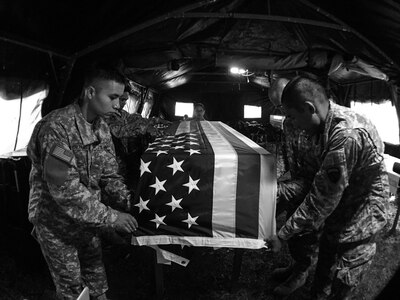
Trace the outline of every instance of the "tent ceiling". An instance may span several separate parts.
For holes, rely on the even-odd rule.
[[[158,0],[136,1],[44,1],[32,1],[14,0],[0,3],[0,48],[3,74],[18,73],[24,76],[51,77],[73,60],[77,62],[99,57],[122,58],[129,77],[142,84],[157,90],[167,89],[189,83],[200,86],[213,83],[230,88],[239,83],[248,83],[261,88],[266,88],[272,71],[277,72],[307,71],[327,75],[334,56],[340,55],[344,61],[350,62],[354,56],[377,68],[397,82],[400,77],[400,4],[391,0],[355,0],[351,1],[337,0],[318,1],[314,0],[246,0],[166,1]],[[336,72],[335,82],[365,80],[367,75],[351,72]],[[248,78],[227,74],[232,63],[240,64],[255,75]]]

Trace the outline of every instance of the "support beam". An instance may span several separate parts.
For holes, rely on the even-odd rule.
[[[285,22],[299,24],[309,25],[321,27],[328,28],[341,31],[350,32],[349,28],[345,26],[332,23],[325,22],[305,19],[282,16],[277,16],[260,14],[230,13],[205,13],[201,12],[199,13],[188,13],[176,14],[173,18],[206,18],[237,19],[260,20],[279,22]]]
[[[5,42],[14,44],[27,48],[35,50],[39,52],[43,52],[53,56],[57,56],[65,59],[69,59],[69,56],[62,54],[52,50],[48,49],[43,46],[37,46],[32,43],[15,39],[2,36],[0,36],[0,40]]]
[[[348,25],[341,20],[335,17],[329,13],[325,11],[319,7],[313,4],[306,0],[299,0],[300,2],[324,16],[341,25],[347,28],[349,32],[353,33],[355,35],[379,53],[392,65],[398,70],[400,70],[400,67],[384,52],[377,46],[376,45],[353,28]]]
[[[65,71],[65,76],[62,80],[61,84],[59,87],[59,91],[57,99],[56,106],[58,108],[61,106],[64,95],[74,66],[76,61],[75,59],[70,59],[70,60],[67,64],[67,68]]]
[[[193,10],[209,4],[217,2],[219,0],[205,0],[194,4],[188,5],[161,16],[142,23],[131,28],[123,31],[106,39],[75,53],[75,57],[78,58],[88,54],[92,52],[108,45],[121,39],[128,37],[134,33],[154,25],[167,20],[178,14],[183,14],[187,11]]]

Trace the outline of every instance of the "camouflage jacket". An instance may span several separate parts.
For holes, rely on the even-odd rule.
[[[293,205],[297,205],[302,201],[309,190],[313,179],[321,164],[321,143],[317,141],[316,137],[310,137],[303,131],[295,127],[290,119],[285,119],[283,126],[283,134],[285,151],[289,169],[291,175],[289,180],[280,181],[278,187],[278,201],[285,201],[290,203]]]
[[[315,176],[312,184],[311,189],[302,203],[279,231],[279,237],[286,240],[295,235],[318,228],[325,222],[324,231],[333,238],[342,243],[357,241],[367,238],[379,231],[386,223],[385,203],[388,198],[389,189],[388,180],[383,159],[383,144],[374,125],[369,120],[346,107],[342,107],[331,103],[326,121],[323,135],[321,136],[322,142],[321,166]]]
[[[124,110],[121,110],[117,113],[110,114],[105,117],[106,124],[107,123],[110,129],[111,134],[115,137],[122,140],[127,151],[128,148],[128,138],[146,134],[148,127],[152,125],[150,119],[143,118],[140,114],[131,114]]]
[[[128,172],[127,159],[128,155],[138,150],[138,148],[140,142],[137,138],[142,135],[146,134],[149,126],[152,126],[150,119],[143,118],[140,114],[131,114],[121,109],[118,113],[109,114],[104,118],[110,129],[112,135],[117,157],[118,165],[118,173],[126,178]]]
[[[130,211],[130,195],[120,176],[116,174],[117,166],[114,150],[108,126],[101,118],[97,118],[93,124],[88,123],[83,116],[78,104],[72,104],[66,107],[52,112],[46,116],[36,125],[27,148],[27,152],[32,162],[32,167],[30,177],[30,195],[28,208],[29,220],[34,224],[39,223],[66,231],[72,228],[94,228],[106,225],[108,226],[115,222],[117,215],[116,211],[101,203],[101,192],[105,193],[113,200],[113,207],[119,210]]]

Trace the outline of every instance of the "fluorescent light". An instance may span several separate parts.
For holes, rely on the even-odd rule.
[[[233,74],[238,74],[243,75],[241,74],[247,73],[245,72],[247,71],[242,68],[235,67],[231,67],[230,72]]]
[[[175,116],[181,116],[188,115],[188,117],[192,117],[193,113],[193,103],[176,102],[175,109]]]
[[[244,106],[244,118],[261,118],[262,114],[262,111],[261,106],[245,105]]]

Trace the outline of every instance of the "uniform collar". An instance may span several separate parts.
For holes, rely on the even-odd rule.
[[[100,121],[101,122],[100,118],[96,118],[93,122],[92,124],[88,122],[87,121],[84,117],[81,111],[81,109],[78,103],[74,103],[75,115],[75,120],[78,131],[83,144],[85,146],[99,142],[98,136],[97,136],[96,132],[98,129]]]

